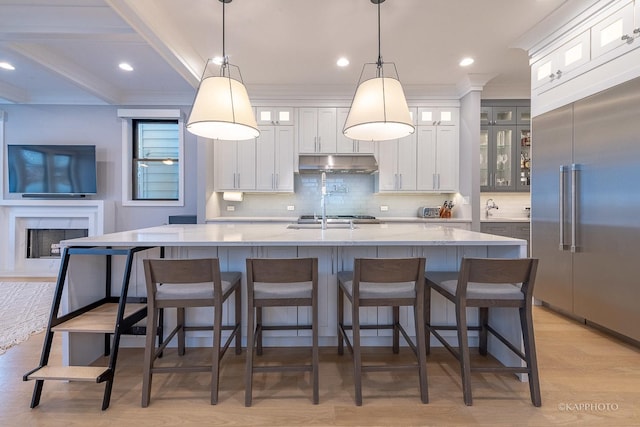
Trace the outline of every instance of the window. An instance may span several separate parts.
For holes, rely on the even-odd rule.
[[[179,200],[179,128],[177,120],[159,120],[135,119],[132,121],[133,127],[133,158],[132,165],[133,181],[132,196],[133,200]]]
[[[181,110],[166,110],[118,109],[118,115],[122,120],[122,206],[184,206],[184,122]]]

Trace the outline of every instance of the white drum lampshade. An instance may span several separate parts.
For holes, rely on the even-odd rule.
[[[377,77],[366,80],[359,84],[346,120],[343,132],[348,138],[365,141],[381,141],[402,138],[415,132],[402,86],[398,79],[387,77]]]
[[[211,139],[232,140],[245,140],[259,137],[259,132],[256,121],[246,88],[242,82],[227,76],[211,76],[202,78],[186,128],[193,134]]]

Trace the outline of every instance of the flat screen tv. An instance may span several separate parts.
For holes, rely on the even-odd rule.
[[[7,145],[9,193],[22,193],[23,197],[74,197],[97,194],[96,173],[96,157],[94,145]]]

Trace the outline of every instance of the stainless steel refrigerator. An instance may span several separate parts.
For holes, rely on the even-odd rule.
[[[532,119],[533,163],[531,185],[531,255],[540,259],[535,296],[552,307],[640,342],[640,79],[636,79]]]

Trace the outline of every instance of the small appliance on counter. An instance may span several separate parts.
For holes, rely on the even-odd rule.
[[[420,207],[418,208],[418,212],[417,214],[418,218],[439,218],[439,212],[440,208],[438,207]]]

